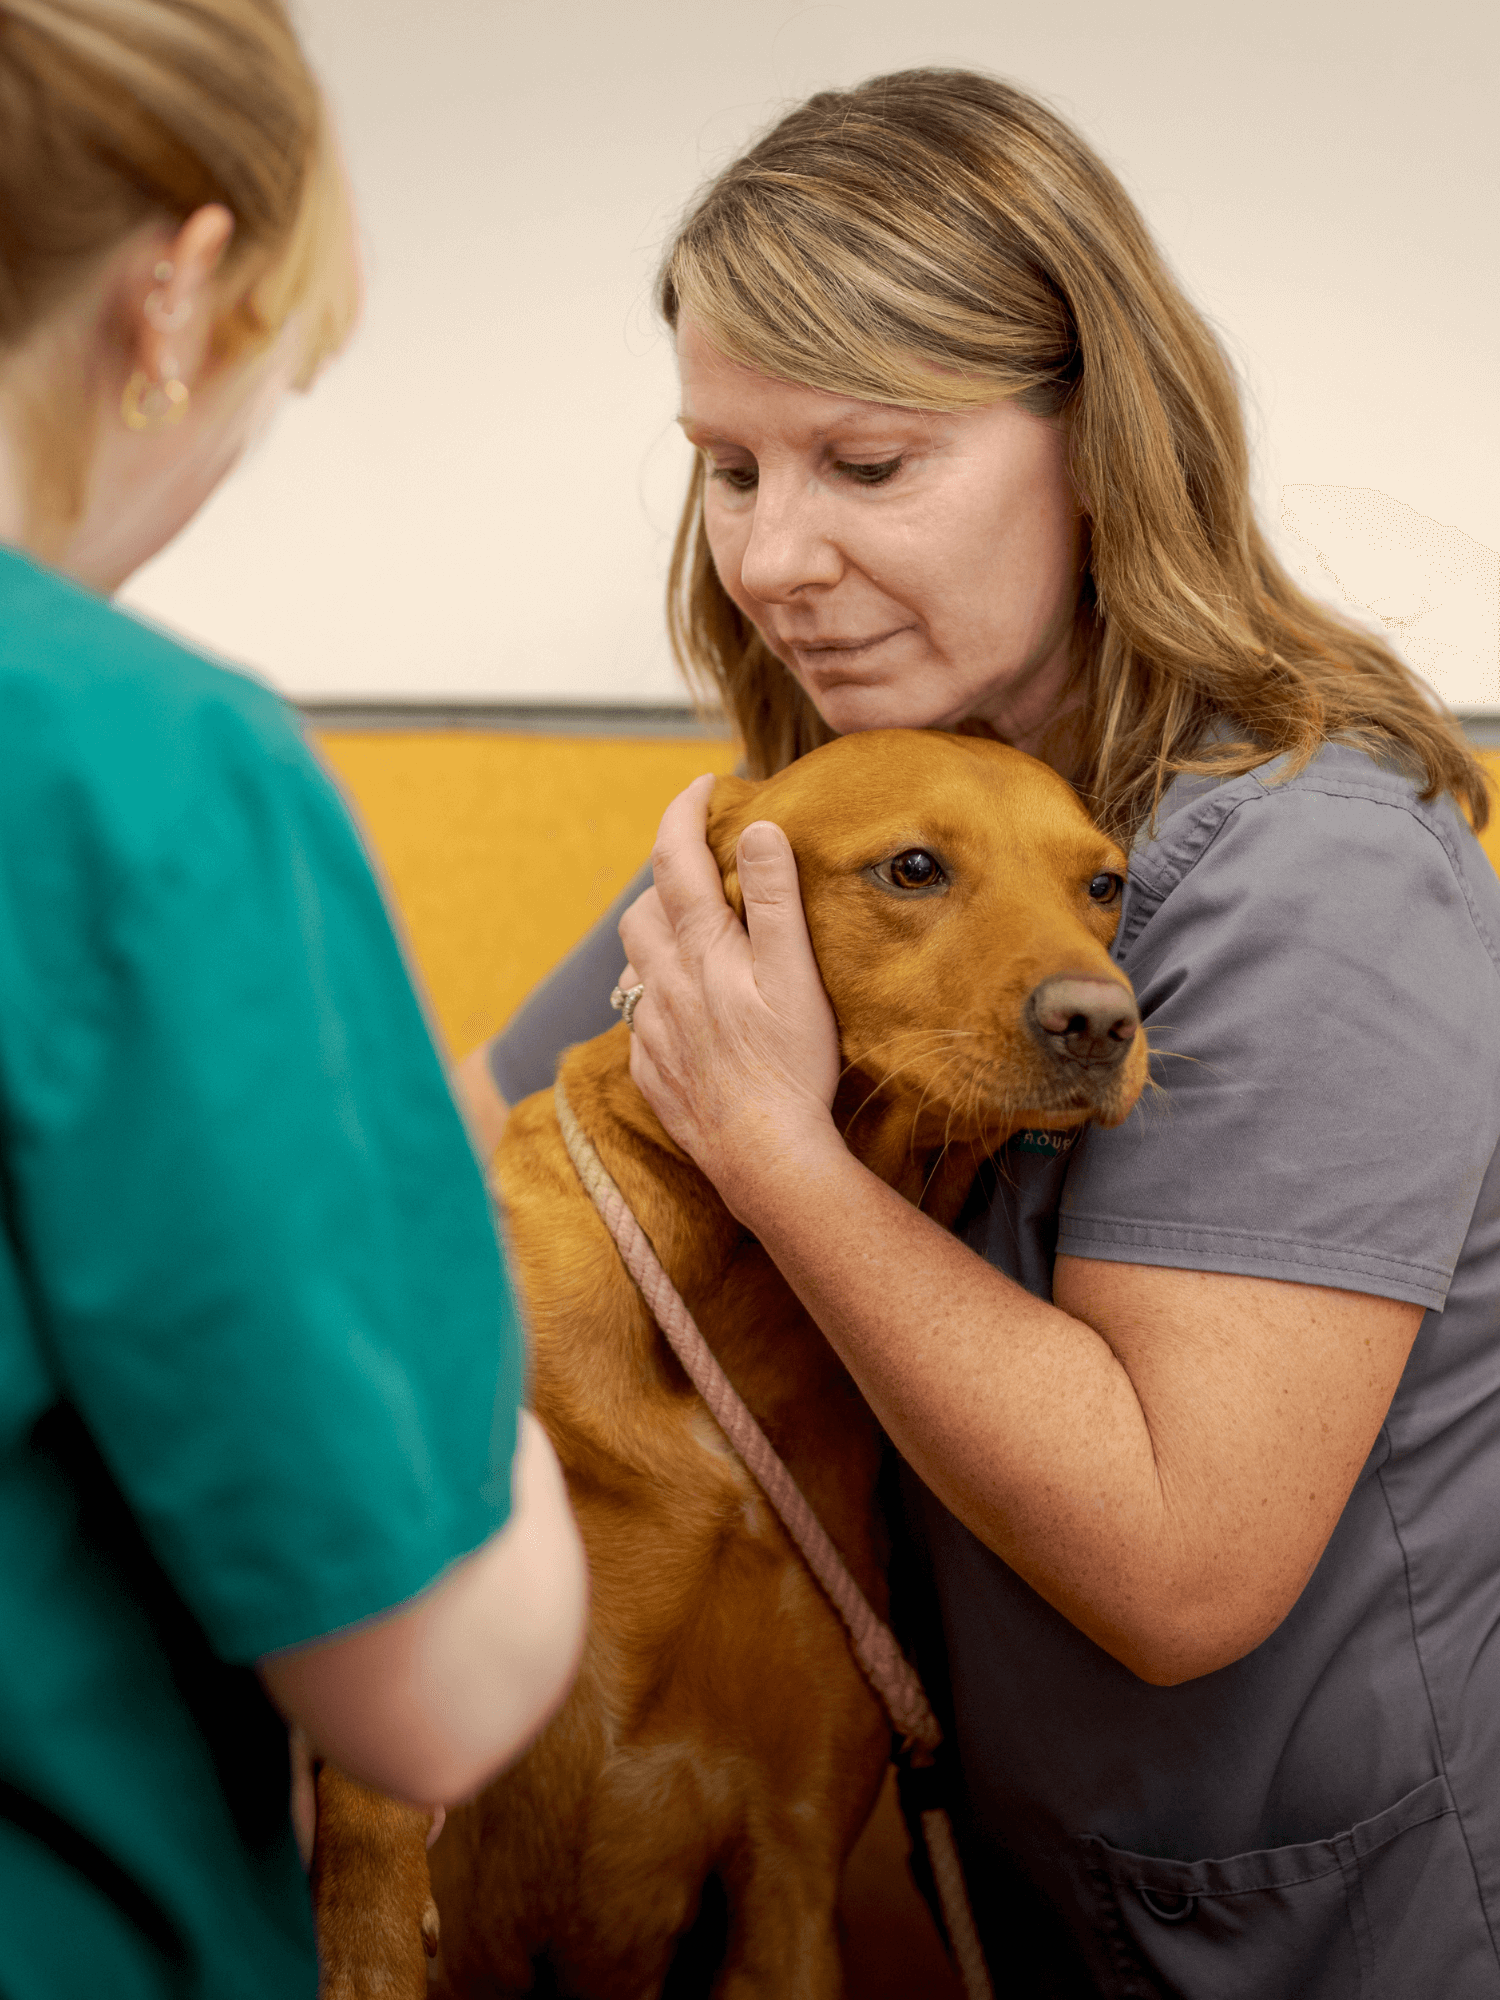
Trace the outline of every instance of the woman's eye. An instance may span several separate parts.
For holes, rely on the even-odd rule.
[[[876,463],[836,462],[836,470],[854,484],[868,486],[880,485],[891,479],[903,464],[903,456],[899,454],[889,460]]]
[[[1088,891],[1091,901],[1101,905],[1111,905],[1118,900],[1123,890],[1124,878],[1117,874],[1104,872],[1093,877],[1088,886]]]
[[[891,881],[900,888],[921,889],[935,886],[945,879],[942,869],[933,855],[925,850],[911,849],[897,855],[887,864]]]
[[[709,477],[736,493],[746,493],[754,490],[758,482],[758,469],[753,466],[711,466]]]

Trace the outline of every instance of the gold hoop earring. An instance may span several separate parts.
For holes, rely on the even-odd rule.
[[[173,372],[156,384],[142,371],[136,371],[128,382],[122,398],[121,414],[127,429],[138,432],[166,429],[177,423],[183,416],[190,398],[188,386]]]

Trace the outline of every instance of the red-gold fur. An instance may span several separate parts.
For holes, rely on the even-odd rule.
[[[877,1797],[888,1754],[888,1724],[849,1653],[843,1629],[665,1346],[565,1154],[549,1092],[516,1107],[497,1158],[510,1244],[535,1343],[535,1404],[564,1466],[594,1579],[589,1637],[582,1669],[564,1708],[527,1756],[451,1817],[429,1860],[442,1927],[437,1990],[461,2000],[525,1993],[543,1964],[557,1991],[597,2000],[650,2000],[711,1873],[722,1880],[731,1912],[729,1955],[713,1990],[720,2000],[811,2000],[843,1991],[835,1916],[842,1867]],[[1090,899],[1088,882],[1125,864],[1051,771],[995,743],[884,731],[835,741],[762,784],[722,779],[713,794],[709,835],[735,906],[734,842],[752,818],[775,819],[792,839],[814,948],[839,1021],[846,1065],[834,1112],[857,1157],[944,1223],[956,1217],[981,1159],[1015,1129],[1123,1119],[1145,1082],[1143,1036],[1113,1066],[1068,1064],[1025,1023],[1027,999],[1048,976],[1123,981],[1107,956],[1118,913]],[[573,1106],[718,1355],[876,1606],[884,1610],[883,1543],[873,1497],[882,1440],[864,1401],[767,1256],[663,1131],[628,1077],[629,1035],[623,1026],[568,1052],[560,1070]],[[891,856],[915,847],[939,858],[946,886],[912,894],[874,874]],[[325,1917],[325,1951],[345,1949]],[[363,1893],[390,1898],[378,1878]]]

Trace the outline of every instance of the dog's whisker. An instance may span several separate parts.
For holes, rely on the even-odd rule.
[[[914,1157],[916,1148],[916,1134],[921,1115],[929,1096],[936,1090],[938,1084],[952,1064],[959,1058],[955,1054],[941,1064],[925,1086],[912,1117],[908,1146],[908,1157]]]
[[[1171,1060],[1185,1062],[1198,1066],[1213,1066],[1206,1063],[1205,1059],[1196,1057],[1183,1052],[1161,1047],[1153,1044],[1149,1050],[1149,1057],[1163,1057]]]
[[[848,1133],[857,1119],[875,1097],[891,1082],[927,1051],[917,1051],[907,1063],[899,1064],[883,1073],[846,1121],[844,1135],[847,1140]],[[938,1076],[946,1066],[946,1062],[939,1066]],[[951,1056],[948,1061],[955,1059]]]
[[[911,1028],[899,1031],[864,1049],[858,1056],[846,1062],[838,1073],[840,1081],[852,1072],[866,1067],[871,1057],[905,1038],[921,1036],[924,1046],[912,1050],[906,1060],[911,1061],[945,1038],[974,1035],[978,1030],[922,1029]],[[887,1071],[885,1080],[900,1071]]]
[[[934,1028],[911,1028],[900,1030],[863,1049],[858,1056],[845,1063],[840,1073],[841,1077],[855,1069],[865,1067],[871,1058],[890,1046],[907,1038],[920,1037],[925,1045],[933,1045],[945,1039],[957,1039],[977,1035],[981,1030],[966,1028],[962,1029]]]
[[[920,1209],[923,1205],[933,1182],[949,1150],[947,1140],[935,1157],[924,1181],[916,1206]]]

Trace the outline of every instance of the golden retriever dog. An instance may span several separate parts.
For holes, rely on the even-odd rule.
[[[496,1158],[510,1247],[534,1342],[534,1405],[560,1456],[589,1558],[594,1596],[584,1662],[566,1704],[528,1753],[449,1819],[428,1860],[441,1925],[434,1990],[452,2000],[547,1993],[593,2000],[655,2000],[704,1902],[721,1915],[720,1962],[696,1987],[720,2000],[831,2000],[845,1990],[836,1917],[843,1867],[879,1794],[891,1747],[888,1720],[852,1657],[843,1627],[668,1349],[564,1149],[551,1091],[517,1105]],[[781,824],[794,850],[811,938],[839,1026],[844,1068],[833,1111],[851,1149],[871,1170],[946,1226],[957,1218],[983,1160],[1019,1129],[1119,1123],[1144,1087],[1147,1055],[1131,993],[1110,957],[1126,863],[1061,778],[1028,757],[987,740],[891,730],[837,739],[765,782],[720,779],[710,803],[709,838],[737,911],[736,837],[755,818]],[[718,1356],[878,1611],[885,1607],[883,1530],[874,1495],[884,1441],[868,1406],[769,1258],[660,1126],[629,1077],[629,1033],[623,1025],[566,1053],[558,1071],[570,1103]],[[398,1932],[419,1974],[424,1815],[362,1840],[320,1825],[319,1899],[328,1994],[408,1992],[367,1961],[380,1928]]]

